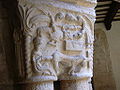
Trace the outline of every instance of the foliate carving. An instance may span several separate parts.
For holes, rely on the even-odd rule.
[[[92,77],[92,70],[93,50],[94,33],[93,28],[94,20],[94,15],[89,15],[80,13],[73,10],[66,10],[66,8],[57,8],[56,6],[52,5],[51,6],[46,3],[50,2],[51,1],[45,2],[48,0],[44,1],[39,1],[35,0],[32,4],[31,1],[25,0],[27,1],[23,3],[23,1],[21,0],[21,2],[19,2],[19,7],[21,15],[22,20],[23,32],[25,36],[25,41],[26,67],[27,77],[33,80],[34,81],[53,80],[57,80],[57,77],[62,80],[77,79],[85,77]],[[75,0],[76,3],[77,0]],[[55,2],[54,0],[52,1]],[[56,3],[58,2],[57,0]],[[25,3],[30,3],[28,4]],[[41,3],[40,5],[38,4]]]

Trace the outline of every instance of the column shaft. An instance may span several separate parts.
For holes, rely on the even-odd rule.
[[[65,81],[61,81],[61,90],[92,90],[89,88],[91,88],[89,84],[88,80],[72,80],[68,81],[69,80]]]
[[[54,90],[53,83],[54,82],[51,81],[47,82],[42,82],[36,83],[26,84],[24,88],[23,86],[23,90]]]

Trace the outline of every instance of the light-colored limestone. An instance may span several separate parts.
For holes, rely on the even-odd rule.
[[[23,86],[23,90],[54,90],[53,83],[54,82],[51,81],[47,82],[43,82],[30,84],[26,84],[24,88]]]
[[[21,77],[26,77],[25,81],[28,82],[42,82],[47,81],[66,80],[77,80],[85,78],[88,78],[88,80],[93,76],[92,72],[93,66],[93,49],[94,33],[95,11],[94,9],[96,4],[96,0],[18,0],[18,5],[21,16],[21,31],[24,38],[25,46],[25,59],[19,59],[19,61]],[[16,53],[24,53],[17,49],[21,47],[22,46],[15,44],[19,47],[17,48],[16,49]],[[18,32],[15,32],[14,36],[17,37]],[[23,67],[20,65],[23,65],[25,69],[24,71]],[[24,62],[25,64],[24,65],[20,62]],[[80,90],[76,88],[75,90]],[[18,57],[22,57],[24,56],[20,56]],[[88,86],[89,88],[89,85],[85,85]]]
[[[64,81],[66,80],[62,81],[61,82],[61,90],[92,90],[91,87],[90,85],[89,87],[89,81],[87,79],[83,80],[85,79],[81,80],[70,80]]]

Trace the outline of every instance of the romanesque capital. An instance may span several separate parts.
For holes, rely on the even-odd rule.
[[[77,80],[88,79],[89,82],[91,80],[90,79],[93,75],[93,49],[94,33],[95,11],[94,9],[96,5],[96,0],[18,0],[18,5],[20,13],[21,25],[21,31],[23,35],[22,39],[24,43],[23,47],[24,58],[18,61],[24,63],[23,67],[25,68],[19,71],[23,73],[24,74],[20,77],[25,77],[25,81],[28,82],[40,82],[49,81],[66,80]],[[20,53],[19,49],[17,52]],[[23,64],[18,64],[21,65]]]

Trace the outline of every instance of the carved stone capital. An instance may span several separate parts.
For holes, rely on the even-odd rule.
[[[31,82],[51,81],[62,80],[76,80],[86,78],[91,78],[93,75],[93,49],[94,33],[95,11],[94,9],[96,4],[96,0],[18,0],[19,4],[19,9],[21,16],[21,26],[22,26],[21,30],[24,38],[22,39],[24,42],[24,48],[25,58],[20,61],[25,63],[24,64],[24,70],[20,70],[20,71],[25,73],[22,77],[26,77],[26,81]],[[18,52],[19,54],[19,49]]]

